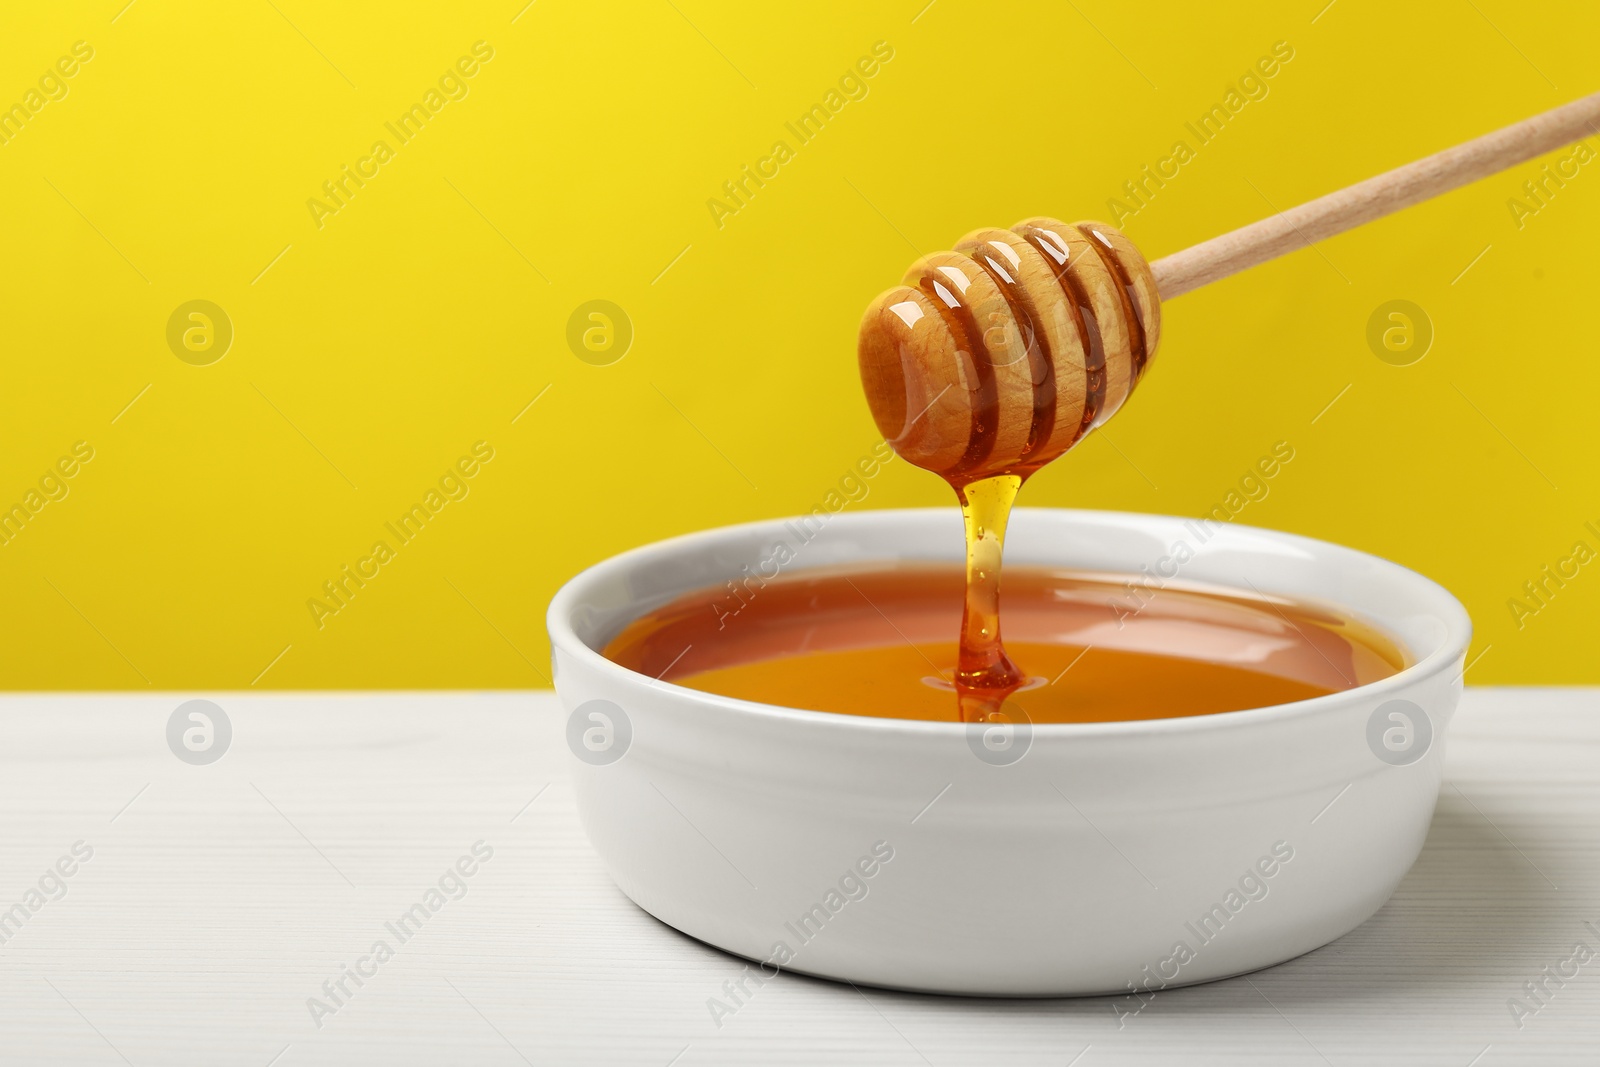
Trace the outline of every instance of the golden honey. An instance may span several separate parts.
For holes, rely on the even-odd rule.
[[[986,613],[988,575],[978,577],[976,594],[959,565],[917,564],[817,570],[785,576],[746,591],[747,600],[735,615],[725,610],[725,586],[690,593],[628,624],[605,648],[606,657],[635,671],[698,690],[775,705],[855,715],[944,721],[1021,720],[1038,724],[1152,719],[1226,712],[1286,703],[1353,688],[1392,675],[1407,665],[1399,649],[1384,634],[1326,607],[1176,581],[1142,595],[1130,595],[1129,576],[1014,565],[1006,570],[1006,651],[998,649],[998,617]],[[970,669],[993,679],[1010,670],[1005,685],[957,689],[961,673]],[[990,631],[963,654],[958,634],[993,626]],[[1004,529],[985,530],[995,536],[995,561]],[[983,617],[968,616],[976,597]],[[972,694],[987,706],[975,715]],[[982,568],[988,550],[973,553]]]

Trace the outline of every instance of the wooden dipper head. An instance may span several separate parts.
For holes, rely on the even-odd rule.
[[[869,307],[861,324],[858,353],[865,394],[878,428],[900,456],[960,486],[1001,473],[1027,475],[1062,454],[1118,410],[1148,367],[1159,339],[1160,310],[1156,283],[1144,258],[1124,235],[1103,223],[1034,218],[1007,230],[985,229],[972,232],[951,251],[927,255],[911,266],[902,285],[881,294]]]

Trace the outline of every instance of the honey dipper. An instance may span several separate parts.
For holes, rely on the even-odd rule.
[[[908,270],[903,284],[880,295],[869,307],[861,324],[858,353],[863,384],[876,425],[899,455],[960,487],[998,475],[1026,476],[1062,454],[1117,412],[1150,365],[1160,337],[1160,302],[1600,132],[1599,92],[1149,263],[1122,233],[1103,223],[1030,218],[1009,229],[977,229],[950,251],[925,255]]]
[[[999,585],[1006,520],[1022,482],[1115,414],[1147,371],[1160,339],[1160,302],[1578,140],[1587,133],[1600,133],[1600,93],[1596,93],[1150,263],[1122,233],[1104,223],[1028,219],[1009,230],[977,229],[950,251],[923,256],[907,272],[903,285],[882,294],[868,308],[860,329],[858,356],[864,388],[876,425],[900,456],[943,477],[957,489],[967,530],[966,590],[955,682],[964,722],[1011,721],[1018,709],[1006,699],[1027,681],[1005,652],[1000,638]]]

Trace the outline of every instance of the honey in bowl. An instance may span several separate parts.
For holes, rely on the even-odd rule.
[[[1022,677],[986,719],[1040,724],[1137,720],[1209,714],[1282,704],[1351,689],[1392,675],[1408,665],[1396,643],[1367,625],[1323,606],[1173,580],[1156,591],[1129,585],[1130,576],[1014,565],[1006,568],[1006,648]],[[800,572],[754,587],[732,602],[724,585],[687,594],[630,623],[604,648],[607,658],[639,673],[702,691],[774,705],[855,715],[957,722],[975,720],[962,705],[956,684],[966,575],[961,566],[923,563]]]

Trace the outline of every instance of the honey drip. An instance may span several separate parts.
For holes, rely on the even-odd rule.
[[[1022,475],[1002,474],[955,486],[964,518],[966,545],[965,593],[957,665],[953,679],[962,722],[1010,721],[1002,709],[1006,699],[1026,682],[1026,675],[1009,659],[1002,641],[999,603],[1004,539],[1011,510],[1024,479]]]

